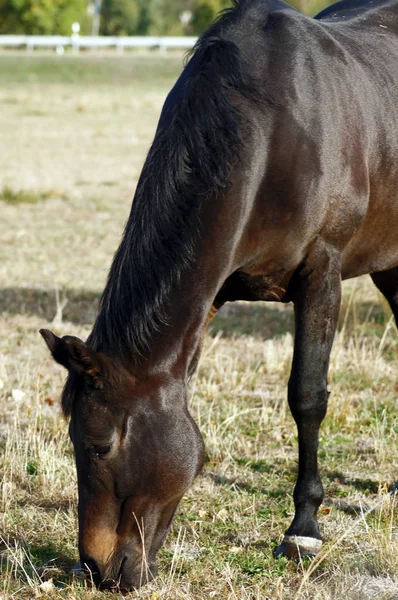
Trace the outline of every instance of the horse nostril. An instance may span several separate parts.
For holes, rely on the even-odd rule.
[[[123,573],[123,567],[126,561],[127,561],[127,557],[124,557],[121,562],[121,563],[116,580],[111,578],[101,581],[98,587],[101,591],[106,590],[113,590],[113,591],[117,590],[121,591],[125,590],[121,584],[122,577]]]
[[[86,558],[88,559],[81,560],[82,569],[83,568],[87,571],[92,578],[95,584],[98,585],[101,579],[100,570],[95,560],[91,558]]]

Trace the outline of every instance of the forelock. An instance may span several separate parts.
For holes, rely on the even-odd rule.
[[[65,417],[68,418],[70,417],[77,395],[80,385],[79,380],[83,379],[74,372],[72,370],[69,374],[64,386],[61,399],[62,411]]]

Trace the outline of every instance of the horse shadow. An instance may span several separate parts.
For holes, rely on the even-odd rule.
[[[0,576],[12,572],[13,576],[23,580],[27,578],[31,581],[37,581],[38,584],[45,581],[56,579],[56,585],[61,584],[70,583],[71,579],[73,575],[72,571],[73,567],[76,562],[76,557],[71,556],[68,552],[59,548],[56,544],[50,543],[34,543],[29,542],[22,536],[0,539]]]
[[[22,315],[39,317],[45,323],[60,321],[77,325],[88,326],[94,324],[101,296],[100,290],[88,290],[73,288],[59,289],[49,289],[14,287],[0,289],[0,315]],[[250,336],[263,340],[294,333],[294,314],[293,305],[271,302],[239,302],[228,303],[222,307],[208,328],[208,334],[212,337],[219,335],[226,337]],[[378,328],[382,330],[387,323],[390,315],[389,310],[383,302],[371,302],[357,298],[352,304],[347,316],[347,301],[343,299],[339,323],[340,328],[344,325],[348,328],[363,323],[369,324],[373,331]]]
[[[88,325],[94,322],[98,310],[101,293],[95,290],[67,289],[54,289],[24,288],[6,288],[0,289],[0,315],[22,315],[38,317],[49,324],[58,318],[62,321],[78,325]]]

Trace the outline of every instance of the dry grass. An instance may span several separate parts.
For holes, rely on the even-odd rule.
[[[112,597],[92,590],[85,581],[72,580],[70,570],[76,559],[76,495],[73,456],[57,401],[65,373],[50,360],[37,331],[50,323],[59,334],[71,333],[84,337],[89,332],[112,255],[118,243],[144,156],[155,128],[162,101],[180,67],[182,57],[128,56],[122,58],[18,57],[0,56],[0,110],[2,115],[0,188],[39,197],[51,189],[51,197],[27,204],[1,203],[0,249],[0,462],[1,484],[0,525],[0,599],[45,597],[77,599]],[[206,441],[208,460],[205,470],[183,502],[160,559],[160,577],[133,597],[148,599],[307,599],[398,600],[397,499],[386,491],[397,478],[397,389],[398,336],[385,303],[367,278],[345,285],[340,327],[333,352],[330,377],[331,398],[329,412],[322,429],[320,456],[327,497],[319,515],[326,542],[318,560],[297,565],[271,556],[293,514],[292,494],[296,465],[296,432],[286,404],[286,386],[292,354],[292,312],[290,306],[238,304],[225,307],[210,330],[198,372],[192,384],[191,406]]]

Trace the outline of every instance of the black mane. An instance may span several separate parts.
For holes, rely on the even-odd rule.
[[[195,245],[198,238],[200,206],[228,187],[231,169],[238,159],[242,144],[242,116],[230,97],[235,93],[255,99],[258,94],[257,88],[246,67],[244,59],[237,45],[225,37],[231,24],[238,20],[249,0],[234,3],[197,43],[187,67],[166,101],[155,138],[144,165],[122,241],[113,261],[101,302],[100,311],[88,341],[95,348],[118,354],[128,351],[137,357],[144,355],[149,346],[153,334],[166,321],[165,303],[173,287],[177,286],[182,275],[193,262]]]

